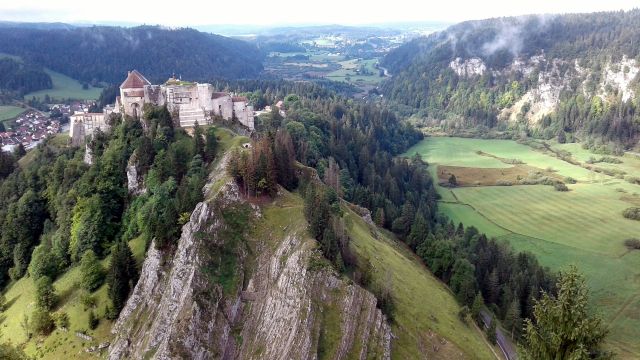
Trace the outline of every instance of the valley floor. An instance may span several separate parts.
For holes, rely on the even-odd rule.
[[[622,215],[623,209],[640,204],[640,187],[618,178],[586,169],[586,161],[591,157],[601,157],[581,148],[578,144],[550,144],[552,149],[569,151],[578,165],[561,160],[549,152],[544,152],[514,141],[453,138],[429,138],[407,151],[406,156],[413,156],[417,151],[431,165],[430,170],[435,179],[439,176],[439,166],[458,166],[462,169],[483,168],[478,174],[485,174],[487,169],[496,169],[506,177],[511,173],[503,170],[525,165],[557,178],[573,177],[577,184],[567,184],[570,192],[555,191],[553,186],[540,185],[487,186],[478,178],[479,184],[452,188],[437,186],[441,196],[440,211],[456,222],[475,227],[490,236],[507,241],[518,251],[529,251],[535,254],[542,264],[556,270],[564,269],[570,264],[575,264],[586,276],[592,291],[592,302],[610,327],[609,346],[622,358],[636,358],[640,352],[640,345],[637,341],[640,331],[640,251],[629,251],[623,244],[623,240],[640,235],[640,222],[626,219]],[[627,155],[619,158],[622,164],[597,163],[597,167],[621,170],[632,176],[640,175],[640,159]],[[455,174],[456,168],[445,168]]]

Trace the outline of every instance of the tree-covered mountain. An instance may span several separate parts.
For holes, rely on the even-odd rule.
[[[6,58],[0,58],[0,91],[4,91],[15,92],[21,94],[52,87],[52,80],[49,74],[47,74],[41,66],[23,63],[13,58],[8,57]]]
[[[262,70],[262,53],[255,47],[245,42],[207,33],[202,33],[192,29],[169,29],[151,26],[144,26],[129,28],[95,26],[64,29],[45,29],[10,27],[0,27],[0,52],[19,56],[26,61],[43,66],[85,82],[98,81],[113,83],[119,83],[126,72],[134,68],[140,71],[153,80],[164,80],[173,74],[190,79],[221,78],[249,78],[257,76]]]
[[[387,55],[381,63],[395,75],[383,85],[384,94],[398,103],[422,110],[420,115],[433,120],[448,120],[445,124],[466,127],[487,126],[514,129],[519,133],[549,138],[565,132],[576,134],[581,138],[600,139],[626,147],[635,146],[640,135],[640,120],[637,114],[640,64],[640,9],[625,12],[513,17],[464,22],[453,26],[444,31],[409,42]]]

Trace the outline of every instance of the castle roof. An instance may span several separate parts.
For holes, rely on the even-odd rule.
[[[216,99],[221,97],[225,97],[228,96],[228,93],[222,92],[213,92],[211,97],[213,98],[211,99]]]
[[[247,98],[242,96],[235,96],[237,97],[232,97],[232,101],[235,102],[247,102]]]
[[[121,89],[142,88],[146,85],[152,85],[141,73],[136,70],[128,71],[128,75],[126,79],[120,86]]]

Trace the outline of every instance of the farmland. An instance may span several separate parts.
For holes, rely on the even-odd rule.
[[[568,184],[569,192],[559,192],[547,185],[481,186],[477,184],[453,188],[437,187],[441,195],[440,212],[450,217],[453,221],[475,226],[488,235],[509,242],[517,251],[531,251],[545,265],[555,270],[562,269],[573,262],[584,273],[591,288],[593,303],[611,328],[608,345],[622,358],[631,358],[640,352],[640,346],[637,341],[640,326],[640,252],[627,250],[623,244],[624,239],[640,235],[640,222],[622,218],[621,211],[640,202],[640,187],[620,179],[583,168],[587,159],[601,155],[592,154],[575,144],[549,144],[552,149],[569,151],[578,164],[573,164],[514,141],[452,138],[428,138],[408,151],[405,155],[412,156],[418,151],[431,165],[431,175],[439,175],[438,165],[455,174],[456,167],[467,167],[463,174],[475,173],[484,174],[491,168],[494,175],[499,171],[520,166],[506,163],[499,159],[518,159],[525,165],[543,172],[550,171],[558,178],[572,177],[577,180],[577,184]],[[630,155],[618,158],[622,164],[598,163],[597,166],[615,168],[636,176],[640,171],[640,160]],[[504,171],[506,177],[511,171]]]

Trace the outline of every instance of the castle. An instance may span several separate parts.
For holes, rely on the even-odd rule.
[[[128,71],[127,77],[120,86],[120,95],[116,99],[115,106],[106,106],[102,113],[79,113],[71,116],[70,136],[73,144],[78,145],[84,141],[85,136],[92,134],[95,129],[107,130],[108,126],[106,121],[111,113],[120,113],[136,118],[141,118],[144,104],[151,104],[159,106],[167,105],[169,111],[178,115],[180,127],[193,127],[196,122],[201,125],[210,124],[214,116],[227,120],[236,119],[243,125],[252,130],[254,129],[254,114],[253,107],[249,105],[247,98],[235,96],[224,92],[216,92],[211,84],[190,82],[184,81],[172,77],[163,85],[153,85],[137,70]]]

